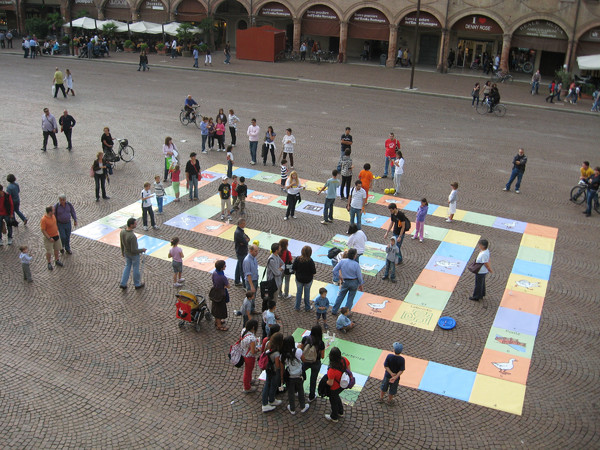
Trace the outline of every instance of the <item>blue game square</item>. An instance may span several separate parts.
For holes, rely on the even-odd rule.
[[[328,290],[327,297],[330,303],[330,308],[327,312],[331,312],[331,311],[339,293],[339,286],[333,284],[329,284],[324,287]],[[357,291],[353,302],[352,307],[354,307],[364,293],[360,291]],[[314,292],[311,291],[311,295],[314,301],[318,295],[318,291]],[[340,308],[346,306],[347,294],[341,303]]]
[[[313,255],[320,247],[320,245],[314,244],[308,242],[300,241],[294,239],[290,239],[288,245],[288,249],[293,256],[299,256],[303,247],[306,246],[311,246]]]
[[[467,261],[454,258],[447,256],[443,256],[438,254],[434,254],[430,259],[428,263],[425,268],[431,270],[443,273],[455,275],[460,276],[463,272],[466,265]]]
[[[407,205],[402,208],[403,210],[408,211],[416,212],[421,205],[421,201],[411,200]]]
[[[514,232],[523,234],[528,223],[525,222],[517,221],[513,219],[509,219],[500,217],[497,217],[492,227],[495,228]]]
[[[377,259],[369,257],[363,255],[360,258],[359,262],[363,275],[368,275],[375,276],[385,265],[385,260]]]
[[[534,314],[503,307],[499,307],[493,325],[495,327],[505,329],[511,331],[515,331],[532,336],[536,336],[539,325],[540,316]]]
[[[260,171],[247,168],[241,168],[241,167],[234,170],[233,169],[233,174],[237,175],[239,179],[239,177],[243,176],[247,179],[252,178],[260,174]]]
[[[419,387],[419,389],[457,399],[465,401],[469,400],[475,379],[477,373],[429,361]]]
[[[104,224],[98,221],[96,221],[77,229],[73,231],[73,235],[74,234],[95,240],[98,240],[113,231],[117,229],[117,228]]]
[[[457,260],[468,261],[473,253],[474,249],[469,247],[457,244],[442,241],[434,253],[441,256],[453,258]]]
[[[518,274],[540,279],[548,281],[550,276],[551,266],[549,265],[532,262],[519,259],[516,259],[513,266],[512,272]]]
[[[362,225],[377,228],[381,228],[389,218],[388,216],[384,216],[368,213],[362,214],[361,221]]]
[[[201,223],[207,219],[190,215],[186,213],[182,213],[165,222],[163,224],[187,230],[190,230]]]
[[[142,235],[138,240],[138,248],[146,248],[146,253],[151,254],[165,245],[170,244],[170,243],[164,240],[152,237],[147,235]]]
[[[331,247],[328,247],[322,246],[313,251],[312,257],[313,261],[323,264],[331,266],[331,261],[328,257],[327,255]]]
[[[224,273],[227,277],[228,279],[233,280],[234,280],[235,276],[235,271],[237,263],[237,260],[232,258],[228,258],[224,260],[226,265],[225,268]],[[216,269],[214,267],[209,273],[213,273]],[[233,286],[231,282],[230,287]],[[230,296],[232,293],[230,289],[230,291]]]
[[[429,203],[431,204],[428,205],[428,209],[427,213],[428,215],[432,215],[439,207],[439,205]]]

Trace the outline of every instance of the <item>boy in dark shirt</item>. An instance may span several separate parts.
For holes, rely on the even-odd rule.
[[[230,214],[231,214],[235,211],[240,210],[240,215],[243,216],[245,215],[245,200],[247,196],[247,187],[245,184],[245,177],[241,176],[239,179],[239,183],[236,188],[237,196],[231,209]]]
[[[219,186],[218,189],[221,201],[221,220],[225,220],[225,212],[229,211],[231,207],[231,188],[227,177],[223,177],[222,182]],[[230,220],[232,216],[228,215],[228,220]]]
[[[388,398],[388,404],[392,404],[394,400],[393,398],[396,394],[400,378],[405,369],[405,359],[400,355],[403,349],[403,345],[397,342],[393,343],[394,355],[390,354],[387,356],[384,363],[385,373],[381,386],[379,402],[384,402],[384,395],[389,389]]]

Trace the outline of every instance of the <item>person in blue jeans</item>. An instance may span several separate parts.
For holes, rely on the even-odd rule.
[[[591,213],[594,200],[597,200],[598,196],[598,190],[600,186],[600,166],[596,166],[594,170],[594,175],[587,180],[588,187],[587,200],[587,208],[584,213],[587,217],[591,216]]]
[[[337,197],[337,190],[340,185],[339,179],[337,178],[338,174],[338,170],[334,169],[332,172],[332,177],[327,180],[324,186],[318,189],[317,195],[318,195],[327,189],[326,197],[324,205],[323,214],[323,221],[321,221],[321,224],[333,223],[333,208],[335,201]]]
[[[510,178],[503,191],[509,191],[512,184],[516,177],[517,181],[515,187],[515,192],[520,194],[520,187],[523,175],[524,174],[527,162],[527,157],[524,152],[524,148],[520,148],[517,155],[513,159],[513,167]]]
[[[199,199],[198,194],[198,181],[202,179],[201,174],[201,170],[200,165],[196,158],[197,154],[193,151],[190,155],[190,160],[186,164],[185,171],[189,194],[189,199],[190,201]]]
[[[301,251],[301,255],[295,259],[292,265],[292,270],[295,272],[297,289],[295,305],[295,310],[300,312],[300,308],[302,297],[304,298],[305,311],[311,311],[310,298],[310,290],[316,270],[314,262],[312,258],[312,248],[309,246],[304,246]]]
[[[270,338],[265,347],[264,351],[266,351],[269,359],[266,371],[265,369],[266,378],[262,393],[262,412],[266,413],[273,410],[283,402],[274,398],[277,390],[281,384],[281,379],[280,375],[281,371],[281,363],[280,358],[283,341],[283,334],[280,332],[275,332]]]
[[[351,189],[348,199],[347,208],[350,214],[350,225],[353,225],[356,221],[356,225],[359,231],[362,228],[361,221],[362,214],[366,205],[367,201],[367,195],[366,191],[362,187],[362,183],[359,179],[355,183],[355,187]]]
[[[203,154],[207,154],[206,148],[206,144],[208,137],[209,133],[208,126],[208,117],[204,116],[200,125],[201,134],[202,146],[202,150],[201,150]]]
[[[137,219],[133,218],[129,218],[127,222],[127,228],[120,231],[120,245],[122,254],[125,258],[126,262],[119,288],[126,289],[131,270],[133,267],[133,276],[135,289],[139,289],[144,287],[145,283],[141,282],[140,265],[140,254],[141,254],[146,252],[146,248],[139,249],[137,239],[133,231],[137,226]]]
[[[355,261],[357,253],[356,249],[352,248],[348,250],[346,259],[342,259],[333,269],[333,274],[341,270],[341,277],[343,281],[336,300],[331,312],[336,315],[346,295],[348,296],[345,306],[350,310],[352,309],[354,299],[358,290],[362,290],[363,279],[359,263]]]

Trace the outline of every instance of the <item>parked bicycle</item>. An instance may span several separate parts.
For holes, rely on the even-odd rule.
[[[500,82],[504,83],[505,82],[512,83],[513,79],[512,75],[508,73],[503,72],[499,70],[500,71],[495,72],[493,79],[496,82]]]
[[[578,184],[571,189],[570,198],[571,201],[578,205],[586,203],[588,192],[589,187],[587,183],[582,179]],[[600,214],[600,202],[597,196],[593,203],[593,208],[596,212]]]
[[[516,72],[533,73],[533,64],[530,62],[525,62],[523,63],[518,63],[516,67],[514,68]]]
[[[489,98],[485,99],[478,104],[476,109],[479,114],[484,114],[493,112],[495,114],[500,117],[504,116],[506,113],[506,108],[503,104],[499,103],[491,107],[491,104]]]
[[[127,139],[114,139],[119,142],[119,147],[117,153],[114,152],[112,148],[105,148],[104,152],[107,161],[114,164],[120,161],[129,162],[133,160],[135,152],[133,148],[129,144]]]
[[[192,111],[188,113],[185,109],[181,109],[180,116],[180,122],[186,126],[193,122],[199,129],[202,122],[202,117],[199,110],[199,106],[194,106]]]

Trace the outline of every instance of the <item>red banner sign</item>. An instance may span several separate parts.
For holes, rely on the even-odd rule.
[[[312,7],[305,12],[304,18],[311,19],[339,20],[336,13],[330,8],[326,6],[322,5],[318,5]]]
[[[440,22],[432,14],[425,12],[421,11],[419,18],[419,26],[427,28],[440,28],[441,26]],[[416,12],[412,12],[414,13],[410,13],[401,20],[400,26],[416,26]]]
[[[291,17],[291,12],[283,5],[276,3],[269,3],[261,9],[259,14],[264,16],[279,17]]]

